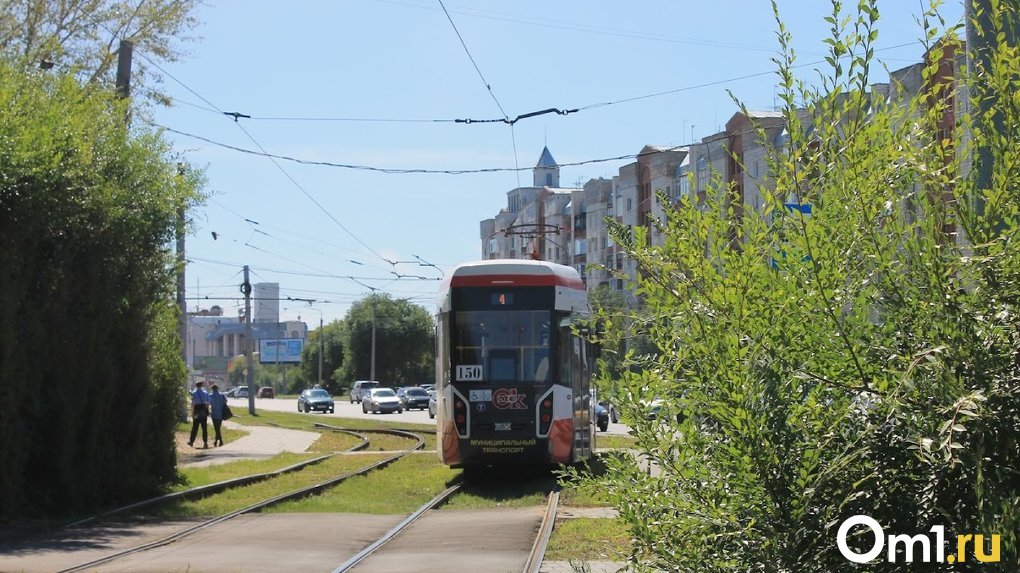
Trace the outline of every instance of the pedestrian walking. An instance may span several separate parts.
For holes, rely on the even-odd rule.
[[[196,438],[199,427],[201,426],[204,448],[208,448],[207,430],[207,419],[209,415],[211,402],[210,396],[203,387],[203,382],[199,381],[195,383],[195,389],[191,392],[192,404],[192,412],[193,424],[188,445],[194,447],[194,442]]]
[[[211,386],[212,394],[210,395],[211,413],[214,430],[214,446],[223,446],[223,441],[221,433],[221,425],[224,419],[224,414],[227,404],[227,399],[225,395],[220,393],[218,385],[214,384]]]

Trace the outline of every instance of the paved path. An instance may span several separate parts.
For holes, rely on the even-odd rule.
[[[247,435],[221,446],[205,449],[183,446],[182,451],[193,450],[197,457],[186,462],[180,463],[180,467],[200,467],[226,463],[243,459],[265,459],[285,451],[298,453],[306,451],[318,438],[320,434],[316,432],[286,429],[267,426],[254,426],[242,425],[229,420],[223,422],[224,427],[246,431]]]

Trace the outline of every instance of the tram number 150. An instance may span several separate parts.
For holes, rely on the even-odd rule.
[[[483,378],[483,370],[481,365],[458,365],[456,371],[456,381],[481,381]]]

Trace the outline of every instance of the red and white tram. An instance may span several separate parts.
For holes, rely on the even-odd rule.
[[[576,270],[562,265],[533,260],[489,260],[460,265],[445,279],[440,294],[440,306],[437,321],[437,356],[436,379],[439,456],[443,463],[458,467],[486,465],[573,463],[590,457],[593,444],[593,430],[591,420],[590,377],[594,359],[587,341],[571,332],[576,320],[587,313],[588,306],[585,286]]]

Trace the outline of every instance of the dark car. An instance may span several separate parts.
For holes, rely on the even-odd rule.
[[[610,420],[609,412],[605,407],[600,404],[595,404],[595,418],[596,424],[600,431],[604,432],[607,431]]]
[[[268,386],[259,388],[256,396],[259,398],[275,398],[275,392],[273,388]]]
[[[608,413],[610,422],[615,423],[619,422],[619,415],[614,406],[608,399],[599,397],[595,390],[592,390],[592,399],[599,405],[606,409]]]
[[[418,387],[405,387],[397,390],[397,394],[400,399],[402,407],[408,410],[415,409],[419,409],[423,410],[429,407],[429,394],[425,389]]]
[[[318,411],[334,413],[334,402],[331,396],[325,389],[309,389],[302,392],[297,401],[298,412],[302,411],[306,413],[313,411]]]

